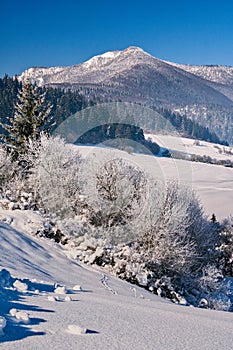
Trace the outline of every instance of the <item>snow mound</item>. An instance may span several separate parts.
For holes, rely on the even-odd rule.
[[[67,293],[66,288],[65,286],[58,286],[54,291],[55,294],[62,294],[62,295]]]
[[[28,289],[28,285],[27,284],[22,282],[18,280],[16,280],[13,284],[13,285],[16,289],[17,291],[22,292],[27,292]]]
[[[53,302],[57,301],[57,298],[55,296],[49,295],[47,299],[49,300],[47,301],[52,301]]]
[[[72,299],[70,296],[66,296],[64,299],[64,301],[68,302],[73,300]]]
[[[82,287],[79,285],[75,285],[73,288],[74,291],[82,291]]]
[[[80,335],[85,334],[87,333],[87,329],[83,327],[77,326],[79,325],[72,324],[70,325],[68,325],[67,330],[68,333],[76,335]]]
[[[15,316],[16,319],[25,323],[29,323],[30,318],[29,317],[28,313],[24,311],[16,311]]]

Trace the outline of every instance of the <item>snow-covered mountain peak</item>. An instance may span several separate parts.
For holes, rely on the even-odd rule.
[[[82,67],[89,69],[96,68],[107,65],[113,62],[114,60],[119,59],[126,59],[126,58],[133,62],[139,56],[147,56],[153,57],[147,53],[142,49],[138,47],[132,46],[129,47],[121,51],[120,50],[110,51],[104,53],[93,57],[87,61],[82,64],[81,63]]]
[[[134,46],[131,46],[123,50],[110,51],[93,57],[85,62],[71,66],[66,67],[36,68],[31,68],[22,73],[19,79],[24,81],[26,78],[30,78],[39,85],[69,83],[69,84],[86,83],[99,83],[108,79],[137,64],[152,64],[159,60],[153,57],[142,49]]]
[[[117,57],[120,53],[120,51],[111,51],[98,55],[95,56],[90,59],[82,64],[82,66],[88,69],[89,68],[101,66],[109,63]]]
[[[142,54],[142,53],[146,55],[151,56],[151,55],[146,52],[141,48],[136,46],[129,46],[129,47],[122,51],[122,52],[130,54],[138,54],[138,53]]]
[[[144,59],[144,60],[149,62],[151,59],[154,60],[161,61],[159,60],[148,53],[141,48],[140,47],[132,46],[131,46],[127,48],[121,51],[120,50],[120,55],[123,59],[123,56],[126,60],[126,58],[132,62],[132,63],[136,61],[134,60],[141,59],[139,60]]]

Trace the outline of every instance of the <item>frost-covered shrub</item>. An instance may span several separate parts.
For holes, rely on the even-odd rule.
[[[219,270],[216,266],[212,265],[208,265],[202,268],[202,274],[199,279],[199,286],[202,291],[203,289],[203,292],[207,293],[215,291],[220,291],[222,288],[222,284],[224,277],[221,270]]]
[[[0,193],[1,197],[0,204],[4,209],[26,209],[33,208],[35,203],[32,194],[27,191],[28,187],[26,183],[27,181],[24,175],[24,167],[17,161],[12,161],[12,158],[7,154],[6,150],[0,147]]]
[[[217,268],[217,266],[209,265],[202,269],[202,274],[197,282],[198,282],[198,288],[200,292],[200,297],[198,305],[200,307],[213,309],[223,311],[229,311],[232,305],[231,300],[229,296],[231,293],[231,288],[230,284],[223,275],[222,271]]]
[[[198,200],[193,192],[184,186],[180,186],[175,182],[170,182],[164,186],[162,183],[151,183],[152,188],[150,192],[150,200],[145,211],[145,216],[142,221],[141,232],[141,244],[151,270],[155,270],[158,274],[170,276],[188,274],[201,268],[210,258],[215,249],[216,239],[215,232],[211,229],[207,220],[204,216],[202,208]]]
[[[219,229],[220,233],[220,240],[221,244],[219,248],[219,253],[220,251],[221,257],[220,262],[223,267],[224,271],[225,274],[232,277],[233,275],[233,216],[228,217],[230,218],[224,220]]]
[[[80,197],[79,176],[79,170],[81,162],[81,156],[74,146],[65,143],[65,141],[59,137],[49,137],[42,135],[40,141],[30,143],[26,161],[30,164],[30,174],[28,178],[28,184],[34,192],[37,201],[49,212],[61,217],[67,217],[75,215],[79,210]]]
[[[68,240],[66,235],[65,232],[62,231],[58,225],[56,220],[54,220],[54,218],[47,216],[48,217],[44,217],[44,219],[40,226],[35,233],[37,235],[41,237],[45,237],[53,240],[57,243],[66,244]]]
[[[65,218],[61,220],[57,220],[56,224],[59,230],[64,233],[65,236],[69,239],[75,240],[75,238],[81,237],[91,233],[91,227],[87,220],[84,216],[74,216],[76,217],[69,218]]]
[[[12,162],[10,156],[9,156],[4,148],[0,146],[0,191],[3,192],[7,191],[11,186],[11,182],[15,179],[17,171],[18,166],[17,163]]]
[[[223,293],[209,293],[208,295],[200,299],[200,300],[197,306],[201,308],[211,309],[221,311],[231,311],[232,305],[231,301],[229,297]]]
[[[116,158],[94,164],[92,162],[92,171],[87,168],[84,172],[84,191],[86,195],[86,201],[88,210],[87,214],[89,219],[90,224],[97,228],[102,228],[102,236],[109,240],[110,243],[123,242],[128,240],[132,232],[132,223],[141,211],[146,199],[146,181],[145,174],[137,167],[120,158]],[[129,239],[135,239],[135,236]]]
[[[217,293],[211,293],[206,297],[207,305],[208,308],[220,311],[230,311],[232,306],[231,300],[230,300],[229,296],[224,293],[219,292]]]

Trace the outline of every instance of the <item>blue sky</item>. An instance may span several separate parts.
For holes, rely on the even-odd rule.
[[[182,0],[172,1],[122,0],[76,1],[68,0],[64,1],[44,0],[9,0],[1,3],[0,31],[0,77],[6,73],[10,75],[19,74],[24,70],[32,66],[49,66],[78,64],[90,58],[94,55],[110,50],[123,49],[129,46],[139,46],[156,57],[178,63],[199,64],[212,64],[233,65],[233,0],[227,0],[218,1],[212,0]]]

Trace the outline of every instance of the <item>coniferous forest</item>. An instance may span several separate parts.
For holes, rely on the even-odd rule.
[[[44,87],[39,87],[38,89],[41,93],[46,92],[45,97],[45,101],[47,104],[52,106],[50,116],[56,123],[58,125],[71,115],[89,106],[93,106],[97,103],[102,103],[97,98],[95,99],[89,100],[78,92],[74,92],[70,90],[63,90],[58,88]],[[227,143],[219,139],[217,135],[209,130],[208,128],[201,125],[185,116],[182,116],[165,109],[159,109],[158,112],[173,125],[174,128],[183,136],[201,140],[227,145]],[[14,108],[17,98],[17,94],[23,85],[18,81],[17,77],[12,78],[6,75],[4,78],[0,79],[0,122],[5,123],[7,119],[12,118],[14,114]],[[94,131],[100,132],[100,135],[96,136],[96,132],[92,132],[85,136],[84,140],[88,140],[88,143],[96,144],[97,143],[106,140],[106,132],[107,128],[105,123],[104,127]],[[134,140],[138,140],[136,135],[131,135],[139,131],[134,125],[129,133],[129,125],[125,124],[120,127],[120,131],[123,137],[128,134]],[[91,124],[89,120],[85,120],[87,126]],[[112,125],[112,130],[115,130],[116,126]],[[111,124],[111,121],[106,120],[107,123]],[[0,132],[5,132],[1,128]],[[118,129],[118,133],[119,135],[119,126]]]

